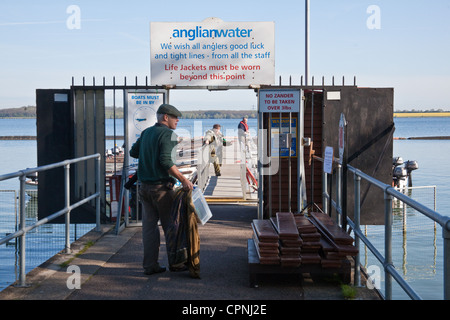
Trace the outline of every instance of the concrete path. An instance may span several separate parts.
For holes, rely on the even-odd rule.
[[[5,300],[119,300],[339,300],[344,299],[340,285],[331,277],[327,279],[313,279],[308,275],[269,275],[259,280],[259,288],[250,288],[247,258],[247,241],[252,235],[250,224],[257,214],[255,206],[233,205],[210,205],[214,217],[204,226],[199,226],[201,245],[200,263],[201,267],[201,279],[191,279],[187,272],[176,273],[167,271],[163,273],[149,276],[143,274],[142,263],[141,227],[129,227],[118,236],[111,232],[103,234],[92,232],[81,239],[74,247],[75,252],[81,250],[86,243],[95,243],[77,256],[60,254],[29,274],[26,279],[32,285],[28,288],[18,288],[11,286],[0,292],[0,299]],[[379,299],[374,291],[359,288],[356,299]],[[78,269],[81,273],[80,289],[68,288],[77,284],[74,271],[68,270],[68,265]],[[167,259],[163,237],[160,254],[160,263],[167,266]],[[60,265],[63,261],[67,262],[65,266]]]

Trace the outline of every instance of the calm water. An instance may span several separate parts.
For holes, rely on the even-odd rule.
[[[416,160],[419,164],[419,169],[413,172],[413,182],[415,186],[424,186],[435,185],[437,189],[437,211],[445,215],[450,215],[450,171],[447,167],[448,159],[450,155],[450,140],[394,140],[394,156],[400,156],[405,160]],[[436,243],[423,249],[407,251],[408,260],[418,254],[430,260],[427,264],[437,267],[427,270],[415,270],[413,264],[409,263],[405,266],[404,260],[400,258],[394,262],[397,268],[405,268],[405,278],[415,278],[413,286],[424,299],[442,299],[442,262],[441,258],[442,254],[441,231],[437,235]],[[37,166],[37,158],[36,141],[0,141],[0,174],[16,171]],[[396,130],[394,136],[399,137],[446,136],[450,136],[450,118],[395,118]],[[186,135],[186,131],[198,130],[202,133],[216,123],[221,124],[225,135],[233,136],[237,135],[238,119],[213,120],[195,120],[181,119],[177,131],[181,135]],[[32,119],[0,119],[0,136],[11,135],[36,135],[36,121]],[[10,189],[18,191],[18,181],[14,179],[6,182],[0,182],[0,190]],[[107,119],[106,135],[113,135],[113,121]],[[249,119],[250,130],[255,136],[257,124],[256,119]],[[422,239],[413,239],[407,243],[410,249],[416,241],[418,247],[422,246]],[[122,135],[123,125],[121,121],[116,122],[116,131],[118,135]],[[0,291],[6,283],[1,279],[3,273],[0,265]],[[394,289],[394,298],[401,299],[405,297]],[[107,148],[113,147],[113,141],[108,140],[106,144]],[[0,227],[0,236],[3,236],[2,232]],[[124,143],[118,140],[118,144]]]
[[[416,160],[419,164],[419,169],[413,172],[413,181],[414,185],[419,186],[436,185],[438,194],[437,205],[437,211],[445,215],[450,215],[450,172],[447,167],[449,156],[450,158],[450,140],[394,140],[394,156],[400,156],[405,160]],[[395,129],[394,137],[422,137],[445,136],[450,136],[450,117],[443,117],[441,118],[395,118]]]

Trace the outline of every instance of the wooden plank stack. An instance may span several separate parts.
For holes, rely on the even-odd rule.
[[[302,265],[316,265],[323,268],[338,268],[342,266],[342,261],[348,256],[354,256],[358,251],[353,245],[353,238],[336,225],[329,216],[323,213],[315,212],[310,213],[308,217],[303,215],[286,212],[278,212],[275,216],[265,220],[253,220],[252,224],[253,232],[253,238],[258,256],[261,264],[281,265],[283,267],[298,267]]]
[[[306,216],[302,215],[295,215],[295,222],[300,236],[303,241],[301,256],[303,264],[316,264],[320,263],[321,259],[319,252],[321,248],[320,241],[321,236],[316,227],[310,222]]]
[[[280,260],[278,247],[279,237],[273,226],[269,220],[253,220],[252,224],[253,232],[253,238],[258,256],[261,264],[279,264]]]
[[[341,228],[335,224],[329,216],[323,213],[317,212],[310,212],[310,220],[318,229],[322,235],[320,242],[322,247],[322,258],[321,263],[324,268],[329,267],[339,267],[346,256],[353,256],[358,253],[358,249],[353,244],[353,238],[349,235]]]
[[[288,212],[278,212],[275,217],[273,217],[270,219],[275,228],[278,232],[280,241],[279,242],[280,260],[281,266],[286,267],[297,267],[301,265],[302,261],[300,255],[303,242],[301,239],[292,213]]]

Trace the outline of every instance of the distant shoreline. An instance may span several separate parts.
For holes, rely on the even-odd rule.
[[[394,118],[396,117],[400,118],[413,117],[450,117],[450,112],[394,112]]]

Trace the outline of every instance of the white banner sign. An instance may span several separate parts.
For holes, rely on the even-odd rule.
[[[163,85],[167,84],[189,86],[201,85],[216,86],[226,86],[258,84],[273,84],[275,76],[274,63],[274,22],[225,22],[216,18],[210,18],[200,22],[152,22],[150,26],[151,81],[151,85]]]
[[[300,102],[300,90],[260,90],[259,107],[259,112],[266,112],[270,113],[281,112],[299,112]]]

